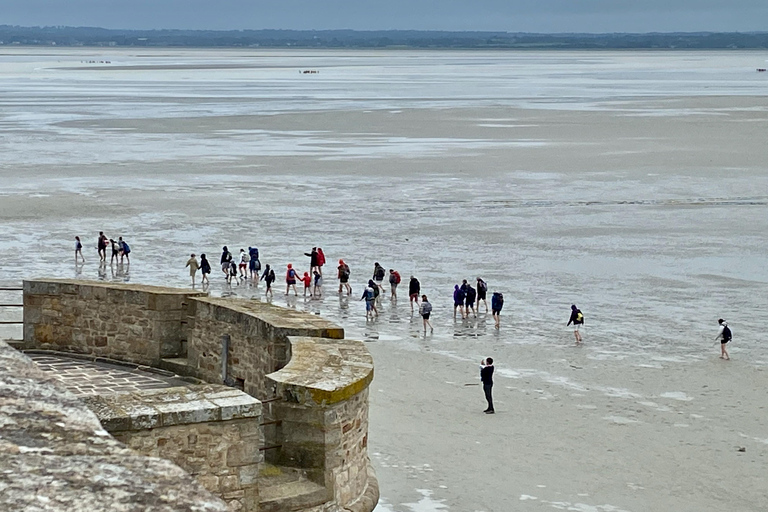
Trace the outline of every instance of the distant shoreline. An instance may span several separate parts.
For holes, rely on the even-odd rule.
[[[768,32],[619,33],[599,34],[576,33],[556,34],[500,32],[387,30],[376,31],[334,30],[235,30],[226,31],[170,29],[152,30],[131,30],[84,27],[25,27],[0,25],[0,47],[29,46],[167,48],[352,49],[459,50],[731,50],[768,50]]]

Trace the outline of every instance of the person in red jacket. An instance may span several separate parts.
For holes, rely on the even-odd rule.
[[[311,287],[312,282],[312,278],[309,274],[308,272],[304,272],[302,277],[299,279],[303,282],[304,286],[304,297],[306,297],[308,292],[310,293],[310,296],[312,296]]]

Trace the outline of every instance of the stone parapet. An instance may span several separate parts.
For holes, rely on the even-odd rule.
[[[128,284],[118,285],[103,282],[56,279],[24,281],[24,349],[40,349],[89,354],[158,367],[162,358],[173,357],[183,352],[188,320],[192,313],[189,308],[191,297],[204,296],[204,292],[160,287]]]
[[[282,419],[280,465],[304,468],[309,477],[333,491],[334,502],[341,508],[369,512],[378,500],[378,487],[367,453],[368,413],[368,387],[373,378],[373,360],[362,342],[350,340],[330,340],[317,338],[291,337],[292,358],[284,368],[267,376],[277,387],[278,393],[284,400],[274,405],[275,416]]]
[[[344,329],[320,317],[252,300],[199,297],[192,300],[195,304],[194,330],[190,331],[188,342],[187,364],[193,376],[209,382],[222,382],[222,336],[229,336],[227,359],[227,375],[249,394],[264,400],[274,395],[265,376],[283,367],[291,357],[288,336],[307,336],[343,340]]]
[[[45,510],[51,512],[141,512],[151,509],[160,512],[227,512],[225,503],[213,496],[180,468],[168,460],[140,456],[113,438],[103,429],[95,415],[51,377],[42,373],[31,360],[4,343],[0,342],[0,470],[0,511]]]

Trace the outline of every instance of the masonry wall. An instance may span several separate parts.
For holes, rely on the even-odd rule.
[[[186,324],[189,311],[190,297],[204,295],[202,292],[137,285],[127,285],[69,280],[24,281],[24,348],[30,348],[90,354],[97,356],[155,366],[159,364],[161,358],[178,356],[183,350],[183,342],[186,338]]]
[[[0,341],[0,476],[0,511],[92,512],[228,512],[225,503],[212,495],[179,467],[167,460],[142,456],[127,448],[103,430],[96,416],[81,402],[63,388],[50,376],[43,373],[29,358]]]
[[[209,382],[221,382],[222,354],[222,335],[230,335],[227,371],[230,378],[236,383],[239,378],[245,392],[260,399],[267,399],[274,396],[274,386],[266,380],[266,375],[282,368],[290,358],[289,336],[310,336],[340,339],[344,337],[343,329],[321,318],[255,301],[246,300],[207,298],[195,298],[194,330],[190,332],[187,349],[187,361],[196,377]]]

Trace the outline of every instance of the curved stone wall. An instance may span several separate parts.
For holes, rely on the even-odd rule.
[[[261,501],[248,505],[264,512],[283,510],[371,512],[378,501],[378,485],[367,454],[368,413],[368,387],[373,377],[373,360],[362,342],[344,339],[343,329],[319,317],[251,300],[211,298],[200,292],[148,286],[69,280],[24,281],[24,348],[73,352],[165,368],[212,383],[239,387],[255,398],[269,403],[265,413],[265,422],[275,427],[271,435],[264,435],[274,468],[259,476],[254,494]],[[308,480],[303,495],[281,495],[279,483],[288,475]],[[154,438],[131,433],[132,439]],[[148,454],[164,453],[153,448]],[[144,440],[131,443],[143,447]],[[281,476],[268,479],[270,472]]]

